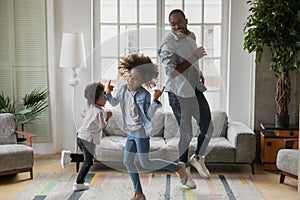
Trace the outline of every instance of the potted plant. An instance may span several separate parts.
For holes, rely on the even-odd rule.
[[[276,92],[275,97],[277,113],[275,123],[277,127],[285,127],[289,125],[289,117],[288,106],[290,101],[291,87],[289,74],[290,72],[299,68],[300,32],[300,0],[253,0],[246,3],[250,5],[250,14],[247,18],[244,28],[244,49],[247,49],[249,53],[256,52],[256,61],[261,62],[263,51],[267,49],[268,46],[271,51],[271,61],[269,66],[271,70],[273,70],[277,79]]]
[[[12,101],[9,96],[5,96],[2,91],[0,95],[0,113],[11,113],[15,115],[16,128],[20,126],[21,125],[23,131],[24,129],[24,125],[33,121],[38,118],[38,116],[45,112],[48,105],[47,101],[48,95],[49,94],[48,89],[37,88],[28,94],[24,94],[26,95],[22,98],[22,103],[18,104],[17,103]]]

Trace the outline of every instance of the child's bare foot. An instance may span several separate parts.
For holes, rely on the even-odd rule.
[[[176,171],[176,172],[180,179],[182,184],[185,185],[187,181],[188,177],[187,178],[187,173],[185,168],[185,164],[182,162],[178,162],[178,167]]]

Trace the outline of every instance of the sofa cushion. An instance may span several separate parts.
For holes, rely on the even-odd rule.
[[[123,161],[124,152],[126,141],[127,138],[120,136],[109,136],[103,138],[100,144],[96,146],[95,158],[99,161]],[[149,156],[153,158],[157,158],[164,159],[165,157],[165,142],[163,138],[159,137],[151,137],[150,140],[150,152]]]
[[[173,113],[171,112],[167,112],[165,113],[164,128],[165,128],[164,133],[164,137],[167,138],[179,137],[179,128],[175,117]],[[196,120],[193,117],[192,119],[192,124],[193,136],[196,137],[198,136],[199,132],[199,127],[197,124]]]
[[[211,138],[205,153],[206,157],[205,161],[208,162],[227,162],[234,163],[235,161],[235,149],[233,145],[224,137],[220,137],[216,138]],[[178,146],[179,138],[175,137],[173,138],[166,139],[166,160],[174,161],[178,159]],[[197,137],[193,137],[190,144],[189,149],[189,154],[190,156],[195,153],[195,152],[197,145]]]
[[[211,139],[208,146],[206,150],[206,156],[205,161],[211,163],[221,162],[228,163],[232,163],[236,162],[235,158],[236,152],[236,150],[232,144],[224,137],[213,137],[215,138],[211,138]]]
[[[177,137],[179,136],[179,132],[178,125],[175,118],[173,113],[171,112],[167,112],[165,113],[164,124],[164,138],[170,138]]]
[[[226,137],[227,130],[228,124],[228,117],[226,113],[227,112],[219,111],[213,111],[212,114],[212,118],[213,126],[214,130],[212,134],[212,137]]]
[[[34,162],[34,153],[32,148],[28,146],[24,145],[14,144],[9,144],[7,145],[0,145],[0,158],[1,156],[0,163],[0,171],[4,171],[8,170],[19,169],[30,167],[32,167]]]
[[[14,132],[15,128],[15,123],[13,114],[9,113],[1,113],[0,116],[0,144],[16,144],[17,142],[16,136]]]
[[[127,132],[122,129],[122,114],[120,110],[119,109],[115,109],[114,108],[112,117],[111,117],[107,126],[104,130],[104,136],[120,136],[127,137]],[[163,109],[158,109],[157,111],[152,118],[153,132],[152,136],[155,137],[161,137],[163,136],[164,120],[164,113]]]
[[[113,109],[112,112],[113,114],[108,123],[107,127],[104,129],[103,134],[105,136],[120,136],[127,137],[127,135],[126,131],[122,130],[122,115],[120,110],[118,109]]]
[[[164,115],[164,110],[161,108],[157,110],[152,119],[153,131],[152,136],[155,137],[161,137],[163,136],[164,120],[165,116]]]
[[[99,161],[109,161],[113,160],[114,161],[118,161],[122,162],[123,161],[124,149],[126,141],[126,137],[112,135],[107,137],[102,138],[100,145],[96,145],[95,158]]]

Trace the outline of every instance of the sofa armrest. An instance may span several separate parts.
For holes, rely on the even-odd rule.
[[[36,136],[35,134],[27,132],[21,131],[17,131],[16,129],[15,133],[17,134],[17,139],[19,134],[20,135],[21,135],[26,138],[26,145],[32,147],[32,140],[31,138]]]
[[[255,158],[256,150],[256,139],[255,134],[248,126],[241,122],[229,122],[228,125],[227,134],[227,138],[232,144],[235,147],[236,151],[236,155],[235,159],[237,163],[252,163]]]

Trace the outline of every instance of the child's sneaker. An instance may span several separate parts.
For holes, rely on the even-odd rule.
[[[183,162],[178,162],[178,168],[176,172],[176,173],[180,179],[181,183],[184,185],[185,185],[188,179],[186,170],[185,165]],[[180,173],[183,173],[183,177],[180,176]]]
[[[71,156],[70,158],[71,152],[71,151],[62,150],[61,155],[61,165],[64,170],[67,166],[68,166],[71,161]]]
[[[74,191],[78,191],[85,190],[89,189],[89,183],[77,184],[79,183],[74,183],[73,186],[72,190],[73,189]]]

